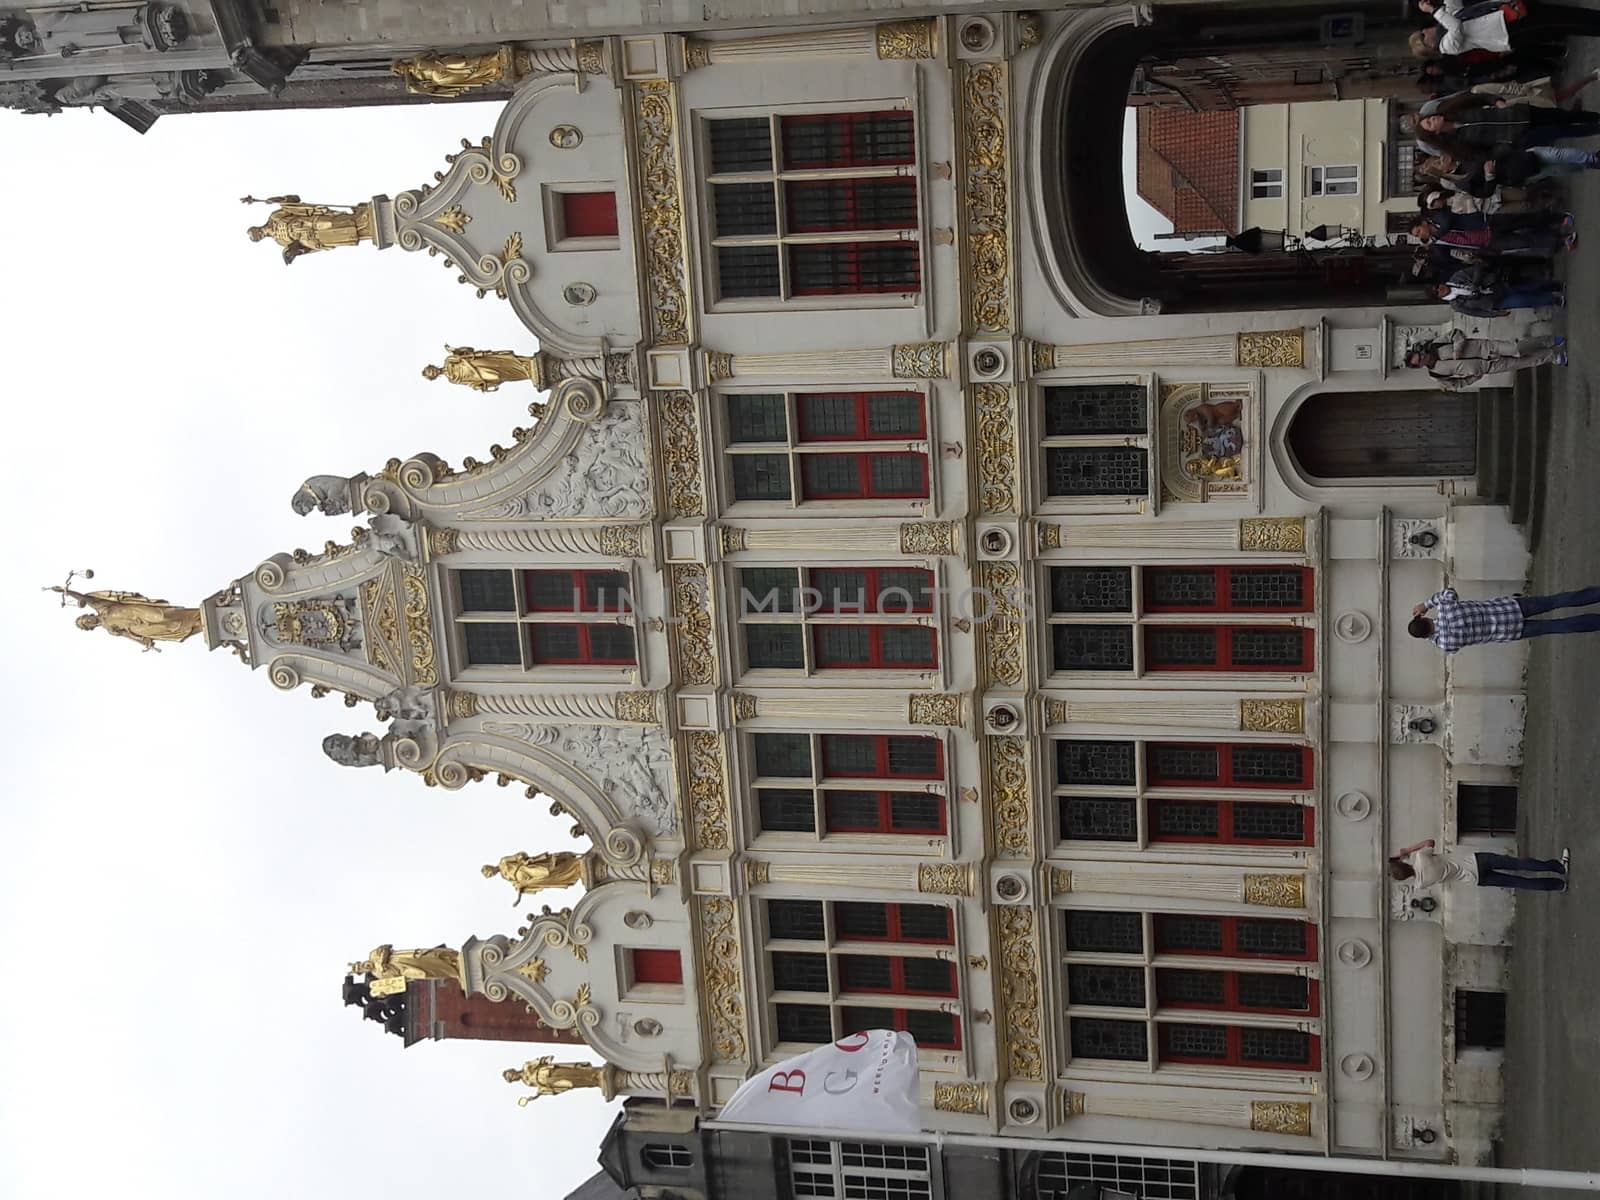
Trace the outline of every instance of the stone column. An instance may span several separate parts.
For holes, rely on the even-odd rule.
[[[903,554],[930,557],[959,554],[959,525],[953,522],[851,523],[841,521],[827,526],[770,525],[761,527],[723,525],[718,528],[718,543],[724,557],[756,551],[778,552],[797,558],[809,556],[825,559],[840,552],[858,552],[874,555]],[[913,447],[924,443],[906,443]]]
[[[732,693],[734,719],[740,724],[759,719],[780,722],[819,723],[832,726],[842,723],[965,727],[970,722],[971,708],[962,694],[926,691],[896,692],[891,702],[883,691],[784,689],[759,692],[739,691]]]
[[[1038,550],[1072,550],[1116,557],[1139,557],[1148,552],[1194,553],[1238,551],[1304,556],[1308,549],[1306,517],[1261,517],[1236,520],[1169,521],[1163,520],[1092,522],[1080,519],[1065,523],[1038,521]]]
[[[754,890],[773,884],[798,885],[810,888],[830,888],[918,893],[919,863],[886,864],[877,855],[860,865],[837,861],[795,862],[774,862],[764,859],[745,859],[744,876],[746,886]]]
[[[1052,892],[1056,895],[1085,894],[1197,899],[1284,909],[1306,909],[1306,875],[1285,873],[1261,874],[1186,865],[1165,866],[1153,863],[1124,870],[1121,866],[1103,865],[1051,869]]]
[[[1063,1107],[1068,1116],[1088,1115],[1188,1122],[1259,1132],[1309,1136],[1311,1132],[1311,1103],[1302,1101],[1247,1101],[1208,1093],[1205,1097],[1185,1100],[1163,1089],[1161,1095],[1148,1098],[1098,1092],[1068,1091],[1063,1098]]]
[[[1271,367],[1300,368],[1305,366],[1305,329],[1297,329],[1068,345],[1031,342],[1033,371],[1094,367],[1215,366],[1266,368]]]
[[[703,358],[707,382],[713,384],[731,379],[743,381],[856,382],[891,379],[949,379],[950,345],[942,342],[905,344],[873,349],[751,354],[734,354],[706,351]]]
[[[1180,703],[1156,700],[1067,700],[1047,698],[1045,702],[1046,720],[1051,726],[1076,724],[1191,729],[1224,732],[1266,732],[1294,735],[1305,733],[1305,701],[1301,698],[1232,698],[1198,699]]]
[[[541,528],[524,525],[516,528],[491,528],[479,527],[430,529],[428,541],[431,558],[438,558],[465,552],[484,554],[502,554],[515,557],[542,556],[568,560],[574,555],[590,555],[603,558],[640,557],[644,556],[648,526],[616,525]]]
[[[938,43],[936,18],[818,30],[804,33],[743,37],[718,40],[691,38],[684,41],[685,67],[690,71],[714,64],[833,57],[892,59],[929,59],[936,58]]]

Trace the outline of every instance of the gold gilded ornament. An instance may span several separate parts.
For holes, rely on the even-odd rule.
[[[952,555],[956,553],[956,525],[952,522],[905,522],[900,525],[900,549],[902,554],[929,556]]]
[[[711,1044],[715,1061],[742,1061],[746,1056],[746,1014],[740,970],[741,953],[734,902],[729,898],[713,897],[699,901],[699,923],[702,949],[701,968]]]
[[[988,1115],[990,1102],[990,1094],[988,1084],[962,1081],[963,1082],[935,1083],[933,1099],[935,1110],[972,1115]]]
[[[876,25],[876,55],[881,60],[918,60],[935,58],[936,49],[936,18],[884,23]]]
[[[547,889],[562,889],[582,881],[583,860],[580,855],[567,851],[532,856],[519,852],[501,858],[497,865],[491,864],[482,866],[481,873],[488,879],[499,877],[513,884],[517,894],[514,904],[520,901],[523,896],[534,894]]]
[[[442,945],[433,948],[396,951],[392,945],[384,944],[374,949],[364,960],[350,964],[349,972],[354,975],[366,975],[374,977],[369,981],[369,993],[375,996],[393,995],[405,992],[408,981],[426,979],[452,979],[465,985],[459,953]]]
[[[677,518],[703,516],[707,510],[702,475],[697,401],[690,392],[674,391],[660,394],[660,435],[665,478],[665,496],[668,515]]]
[[[1304,701],[1299,699],[1241,699],[1240,727],[1243,731],[1300,734],[1304,732]]]
[[[259,200],[246,196],[243,203],[265,203],[277,206],[262,225],[252,227],[247,231],[251,241],[273,240],[283,248],[283,260],[287,265],[304,254],[351,246],[374,239],[373,213],[369,202],[350,206],[335,206],[303,203],[295,194]]]
[[[614,709],[617,720],[635,724],[656,725],[660,724],[658,692],[649,690],[617,692],[614,697]]]
[[[985,63],[962,67],[963,136],[965,160],[966,253],[971,327],[979,333],[1004,333],[1011,325],[1009,242],[1010,237],[1006,119],[1006,67],[1001,63]]]
[[[1301,517],[1257,517],[1240,520],[1239,540],[1240,550],[1281,553],[1303,553],[1306,548],[1306,530],[1305,519]]]
[[[1243,878],[1242,899],[1247,905],[1297,909],[1306,908],[1305,876],[1297,874],[1246,874]]]
[[[677,664],[681,682],[693,685],[711,684],[716,677],[717,665],[713,623],[709,609],[710,595],[706,566],[691,563],[674,565],[670,569]]]
[[[909,700],[908,713],[909,723],[915,725],[940,726],[964,726],[962,695],[957,693],[911,693]]]
[[[182,642],[200,632],[204,621],[200,609],[173,605],[164,600],[149,598],[136,592],[106,590],[84,593],[71,589],[72,575],[68,576],[67,585],[48,589],[61,595],[63,607],[70,598],[81,608],[91,608],[94,612],[84,613],[74,621],[78,628],[89,631],[102,627],[109,634],[138,642],[146,651],[158,650],[157,642]],[[85,572],[85,578],[92,578],[93,572]]]
[[[1298,368],[1304,366],[1304,329],[1237,333],[1236,354],[1236,365],[1243,367],[1268,368]]]
[[[656,346],[687,345],[689,341],[688,271],[684,249],[682,189],[679,174],[674,87],[667,82],[649,81],[635,86],[635,118],[640,161],[640,210],[652,340]]]
[[[989,750],[989,784],[996,852],[1001,858],[1026,858],[1032,854],[1033,846],[1030,791],[1028,786],[1026,740],[1019,737],[994,737],[987,739]]]
[[[693,731],[686,735],[688,751],[687,760],[689,815],[696,847],[705,850],[726,850],[732,846],[729,801],[724,775],[723,756],[720,734],[707,731]]]
[[[943,342],[919,343],[893,345],[891,366],[893,377],[899,379],[948,379],[948,344]]]
[[[979,502],[982,513],[1003,515],[1018,512],[1017,486],[1018,462],[1016,412],[1013,389],[999,384],[979,384],[976,389]]]
[[[429,52],[391,63],[391,73],[404,80],[407,91],[413,94],[444,98],[458,97],[474,90],[518,79],[520,66],[525,72],[527,65],[525,56],[518,56],[510,46],[502,46],[498,50],[480,54],[445,53]]]
[[[544,1097],[558,1095],[577,1089],[607,1089],[607,1067],[580,1063],[556,1063],[552,1055],[526,1062],[521,1068],[508,1068],[502,1072],[502,1077],[510,1084],[520,1083],[537,1090],[535,1095],[522,1097],[518,1102],[520,1107]]]
[[[522,356],[509,351],[480,351],[468,346],[447,347],[447,355],[442,366],[428,365],[422,369],[423,378],[433,380],[443,377],[449,382],[486,393],[497,391],[504,382],[528,381],[538,390],[545,386],[542,364],[537,356]]]
[[[1311,1132],[1311,1104],[1304,1102],[1276,1101],[1251,1101],[1251,1131],[1300,1136],[1309,1136]]]
[[[964,864],[946,863],[920,863],[918,867],[918,880],[917,889],[919,893],[968,897],[973,895],[973,880],[970,868]]]
[[[1040,1081],[1043,1077],[1041,1042],[1042,1013],[1034,910],[1021,906],[1004,906],[997,910],[999,934],[1001,975],[1002,1043],[1012,1078]]]

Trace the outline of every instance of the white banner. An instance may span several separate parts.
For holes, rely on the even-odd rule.
[[[791,1058],[746,1080],[722,1108],[721,1120],[779,1126],[860,1130],[864,1132],[914,1132],[922,1129],[918,1101],[918,1067],[915,1041],[909,1034],[890,1030],[863,1031]]]

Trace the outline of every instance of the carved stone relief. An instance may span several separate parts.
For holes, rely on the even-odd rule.
[[[670,834],[679,827],[673,799],[670,739],[659,726],[537,725],[522,723],[491,722],[484,725],[487,731],[515,737],[535,745],[550,748],[584,772],[623,814],[636,816],[653,835]]]

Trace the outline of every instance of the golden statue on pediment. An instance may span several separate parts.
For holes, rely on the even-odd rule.
[[[442,366],[429,364],[422,369],[423,377],[432,380],[444,377],[448,382],[486,393],[497,391],[502,383],[525,381],[532,383],[535,388],[542,388],[544,384],[542,365],[536,356],[522,356],[509,351],[480,351],[467,346],[455,347],[446,346],[447,355]]]
[[[519,1106],[525,1106],[537,1099],[586,1088],[605,1089],[606,1066],[581,1063],[556,1063],[551,1055],[525,1063],[521,1068],[506,1068],[501,1075],[510,1084],[521,1083],[535,1089],[538,1094],[519,1098]]]
[[[581,855],[568,851],[531,855],[521,852],[502,857],[497,865],[487,864],[480,869],[485,878],[502,877],[515,886],[517,894],[516,903],[524,896],[545,890],[567,888],[582,880],[583,862]]]
[[[95,611],[81,614],[74,623],[87,632],[101,627],[111,634],[138,642],[146,652],[158,649],[156,641],[183,642],[201,631],[203,621],[201,609],[174,605],[164,600],[150,598],[136,592],[106,590],[84,593],[71,588],[74,571],[63,585],[46,589],[61,594],[63,607],[70,598],[81,608],[90,608]],[[85,571],[84,578],[93,578],[93,571]]]
[[[375,977],[368,987],[373,997],[403,993],[412,979],[449,979],[462,982],[460,953],[441,945],[429,949],[395,950],[392,945],[384,944],[374,949],[364,960],[349,965],[351,975],[371,975]]]
[[[371,203],[362,203],[352,206],[337,206],[303,203],[298,195],[286,195],[259,200],[249,196],[243,198],[242,203],[265,203],[277,206],[262,225],[251,227],[247,234],[254,243],[271,238],[283,248],[284,263],[289,264],[304,254],[329,250],[373,240],[375,230]]]
[[[444,98],[458,97],[471,91],[509,80],[514,81],[527,72],[526,55],[517,53],[507,45],[495,51],[478,54],[428,52],[392,63],[390,72],[404,80],[407,91],[413,94]]]

